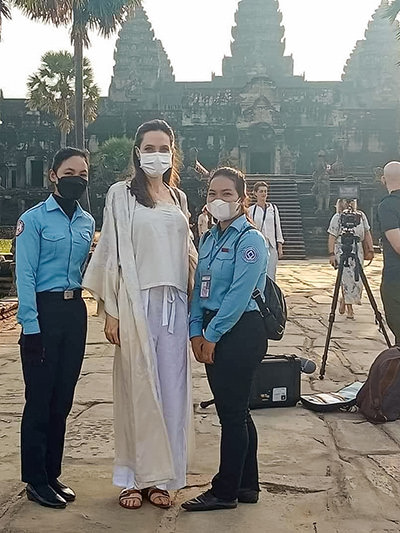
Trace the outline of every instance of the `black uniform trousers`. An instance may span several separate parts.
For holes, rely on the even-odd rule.
[[[264,328],[261,315],[257,310],[244,313],[235,326],[220,339],[216,346],[214,357],[214,364],[205,366],[211,390],[214,396],[216,408],[221,425],[220,461],[219,471],[213,479],[211,492],[217,497],[227,501],[237,499],[239,488],[259,491],[258,465],[257,458],[257,432],[249,410],[249,399],[252,381],[258,365],[266,353],[267,348]],[[216,313],[206,312],[204,322],[204,328]]]
[[[81,370],[85,347],[87,327],[87,313],[85,303],[80,296],[70,300],[63,300],[61,293],[46,293],[37,293],[38,314],[44,349],[42,357],[33,356],[24,347],[23,338],[21,344],[21,354],[23,373],[25,384],[25,405],[22,418],[21,433],[21,453],[22,481],[36,485],[46,484],[60,477],[66,424],[66,420],[72,406],[75,387]]]
[[[400,281],[387,281],[383,275],[380,291],[381,291],[381,296],[384,308],[386,321],[395,338],[395,344],[400,347]]]

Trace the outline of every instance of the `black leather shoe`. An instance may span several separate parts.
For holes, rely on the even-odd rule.
[[[49,483],[50,487],[54,489],[65,501],[70,502],[74,501],[76,497],[76,495],[74,491],[69,487],[63,484],[63,483],[56,479],[57,480],[51,481]]]
[[[63,498],[48,485],[36,485],[28,484],[26,487],[26,491],[28,499],[46,507],[61,509],[61,508],[65,508],[67,503],[65,499]]]
[[[259,492],[258,490],[250,489],[239,489],[238,496],[238,501],[241,503],[249,503],[253,504],[258,502],[259,498]]]
[[[221,500],[213,495],[210,490],[208,490],[197,497],[193,499],[186,501],[180,506],[187,511],[193,512],[196,511],[206,511],[228,509],[233,509],[237,507],[237,499],[230,501]]]

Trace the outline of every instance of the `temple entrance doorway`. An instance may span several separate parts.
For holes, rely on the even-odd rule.
[[[250,174],[263,174],[272,173],[273,169],[272,168],[272,156],[270,152],[251,152],[250,157]]]
[[[43,187],[43,177],[44,169],[43,160],[32,160],[31,163],[31,185],[34,187]]]

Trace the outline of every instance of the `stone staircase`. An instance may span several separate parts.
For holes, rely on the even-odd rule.
[[[295,259],[305,259],[306,256],[303,231],[301,207],[300,207],[297,183],[293,180],[274,177],[272,180],[270,176],[254,175],[248,175],[245,177],[251,191],[256,181],[266,181],[269,185],[269,200],[278,207],[281,221],[282,231],[285,239],[284,250],[284,259],[292,260]]]

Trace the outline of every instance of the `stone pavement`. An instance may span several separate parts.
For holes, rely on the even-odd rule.
[[[63,477],[78,493],[78,500],[61,511],[49,510],[27,501],[19,477],[19,427],[23,398],[23,387],[17,344],[18,329],[13,321],[5,321],[0,336],[0,531],[4,533],[80,533],[124,532],[159,533],[199,533],[205,531],[223,533],[392,533],[400,531],[400,421],[375,427],[356,413],[317,414],[300,407],[257,410],[253,412],[259,431],[259,455],[262,490],[260,503],[256,505],[241,504],[236,510],[190,514],[180,510],[179,503],[205,489],[216,468],[218,458],[219,430],[214,407],[203,410],[197,404],[210,396],[202,365],[193,363],[193,380],[197,440],[195,463],[188,478],[188,486],[174,495],[175,505],[168,511],[158,510],[146,503],[137,511],[122,510],[117,503],[118,490],[111,483],[113,448],[112,423],[112,348],[103,337],[101,319],[90,316],[87,350],[73,411],[69,419]],[[295,353],[312,359],[319,364],[323,350],[335,273],[324,261],[280,263],[278,278],[287,295],[290,317],[286,335],[280,343],[272,343],[269,352],[275,354]],[[334,327],[325,380],[320,382],[318,375],[302,376],[302,391],[334,391],[351,382],[364,379],[372,361],[385,345],[375,325],[372,310],[365,298],[363,305],[355,309],[356,318],[353,322],[338,314]],[[381,263],[379,258],[365,271],[380,305],[379,288]],[[94,301],[88,300],[89,311],[94,314]]]

